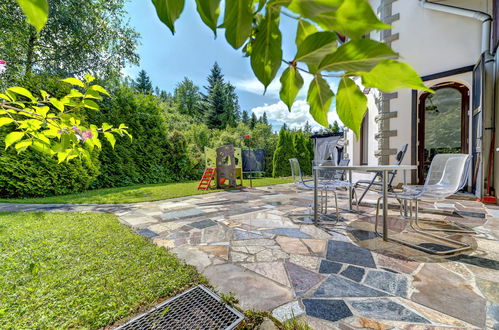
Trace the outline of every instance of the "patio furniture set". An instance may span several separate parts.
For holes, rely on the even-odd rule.
[[[313,191],[313,203],[310,207],[314,224],[336,224],[340,219],[340,210],[338,206],[337,190],[348,190],[348,208],[344,211],[360,213],[359,206],[368,191],[376,187],[379,195],[376,205],[376,214],[374,228],[374,232],[385,241],[395,242],[430,254],[441,255],[454,254],[471,249],[471,245],[451,237],[438,235],[437,231],[446,234],[475,234],[473,230],[464,227],[448,220],[429,220],[421,219],[419,206],[420,202],[439,202],[451,196],[463,188],[467,181],[470,161],[469,154],[438,154],[433,159],[423,185],[406,185],[407,171],[418,169],[416,165],[403,165],[402,161],[407,150],[406,144],[397,152],[395,165],[349,165],[349,160],[342,160],[337,163],[331,160],[313,161],[313,179],[304,180],[297,158],[289,159],[294,182],[298,189]],[[408,220],[413,232],[432,239],[433,243],[416,244],[400,238],[390,237],[388,225],[388,199],[394,199],[400,204],[400,220]],[[352,181],[352,171],[369,172],[375,174],[371,180],[364,180]],[[394,189],[393,184],[398,171],[402,171],[403,177],[402,189]],[[334,197],[335,216],[328,214],[328,192]],[[357,198],[356,188],[364,188],[361,198]],[[382,228],[380,233],[379,226],[380,208],[381,210]],[[426,223],[431,226],[421,226]],[[352,207],[355,202],[356,210]],[[349,174],[345,180],[345,173]]]

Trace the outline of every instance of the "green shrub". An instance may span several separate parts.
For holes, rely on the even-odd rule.
[[[298,159],[302,173],[305,175],[312,175],[312,168],[310,158],[310,154],[308,148],[308,138],[300,131],[293,133],[293,144],[295,151],[296,158]]]
[[[130,128],[128,130],[133,137],[132,141],[127,137],[118,137],[114,151],[107,142],[103,143],[103,147],[99,157],[101,165],[101,173],[96,181],[92,184],[92,188],[101,188],[125,186],[135,184],[145,184],[174,182],[186,180],[193,178],[192,166],[187,153],[187,144],[184,137],[178,132],[172,132],[167,124],[163,111],[165,106],[161,100],[152,95],[137,94],[130,88],[126,86],[119,86],[113,93],[113,97],[104,101],[101,105],[101,111],[87,114],[89,122],[99,125],[104,122],[116,125],[123,122]]]
[[[68,163],[64,163],[58,164],[56,159],[47,156],[32,150],[18,154],[9,150],[10,151],[2,151],[0,155],[0,195],[3,197],[38,197],[69,194],[79,192],[86,190],[99,173],[99,168],[97,164],[84,160],[74,159]]]
[[[291,134],[292,133],[284,129],[280,129],[279,136],[276,149],[273,158],[273,171],[272,173],[273,177],[286,177],[291,175],[291,170],[289,160],[291,158],[295,158],[296,153],[293,144],[293,139]]]

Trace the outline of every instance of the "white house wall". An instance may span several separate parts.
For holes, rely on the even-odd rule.
[[[370,37],[375,40],[388,41],[393,49],[400,54],[402,60],[412,65],[421,76],[425,76],[476,64],[480,56],[481,42],[481,24],[478,20],[440,12],[423,8],[418,0],[374,0],[370,3],[382,18],[387,12],[392,14],[388,18],[393,27],[390,33],[372,33]],[[389,152],[390,156],[385,156],[385,162],[393,163],[396,150],[404,144],[409,144],[409,148],[404,160],[406,164],[414,163],[418,160],[410,158],[417,146],[412,144],[415,124],[412,120],[413,115],[412,96],[412,91],[407,89],[388,95],[389,101],[385,99],[384,106],[388,101],[390,112],[396,112],[396,118],[391,114],[388,124],[379,125],[375,119],[383,105],[373,90],[369,95],[369,142],[368,151],[370,164],[377,164],[379,159],[375,154],[381,155],[380,150],[382,146],[375,138],[377,133],[382,133],[382,127],[389,127],[388,137],[389,149],[385,146],[384,153]],[[426,82],[429,87],[441,82],[452,81],[463,83],[471,89],[472,76],[470,72],[454,76]],[[349,132],[348,136],[350,140],[348,150],[353,164],[360,164],[360,142],[353,138],[353,134]],[[477,6],[487,6],[487,1],[477,1]],[[388,11],[381,6],[391,6]]]

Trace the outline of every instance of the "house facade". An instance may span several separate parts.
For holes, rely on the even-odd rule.
[[[497,53],[499,26],[497,22],[499,0],[431,0],[371,0],[371,4],[382,20],[392,25],[392,29],[373,33],[368,37],[389,44],[400,56],[402,60],[411,64],[423,79],[425,85],[435,90],[435,94],[406,89],[393,93],[381,93],[376,90],[363,89],[368,98],[368,108],[358,140],[350,130],[346,132],[347,142],[345,157],[350,157],[352,164],[394,164],[397,150],[408,143],[408,149],[403,164],[417,164],[419,169],[410,176],[411,184],[422,183],[432,158],[436,153],[468,153],[472,157],[467,190],[480,198],[487,194],[494,195],[494,176],[499,190],[499,143],[495,136],[495,126],[499,127],[499,75],[499,57]]]

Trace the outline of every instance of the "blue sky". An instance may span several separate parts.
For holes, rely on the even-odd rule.
[[[186,0],[186,7],[180,18],[175,24],[176,34],[172,35],[168,28],[159,20],[155,12],[153,4],[150,0],[131,0],[126,7],[129,13],[130,23],[141,35],[140,44],[138,50],[140,57],[140,66],[125,68],[124,73],[134,78],[140,69],[144,69],[150,76],[154,85],[169,92],[173,92],[177,83],[186,77],[192,80],[200,87],[206,85],[206,78],[214,62],[218,62],[221,67],[226,79],[236,86],[239,98],[241,109],[261,115],[265,111],[275,129],[279,128],[285,122],[292,127],[300,127],[308,120],[313,124],[313,120],[308,113],[308,106],[305,101],[306,89],[302,90],[290,114],[279,99],[278,94],[280,86],[279,81],[280,73],[268,89],[267,93],[263,96],[263,87],[253,75],[248,58],[243,57],[241,50],[235,50],[225,41],[223,28],[217,31],[218,35],[215,40],[212,30],[206,27],[197,14],[194,1]],[[284,59],[292,59],[296,50],[294,46],[295,21],[283,16],[280,29],[283,31]],[[338,119],[333,110],[330,114],[330,119]],[[306,83],[312,79],[304,76]]]

